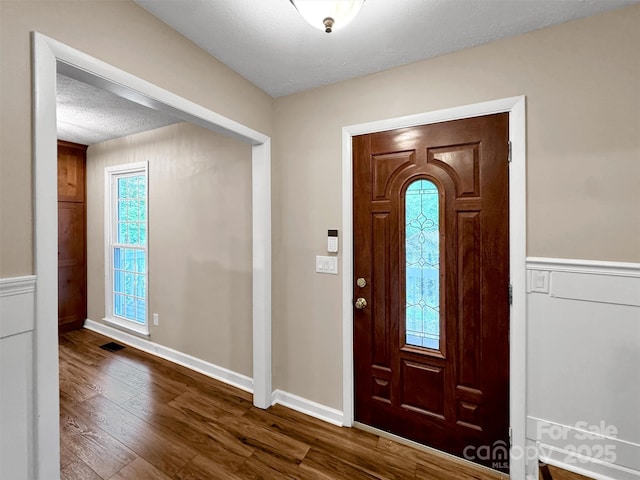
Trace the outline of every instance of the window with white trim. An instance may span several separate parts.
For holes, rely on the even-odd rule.
[[[106,246],[105,265],[106,269],[105,296],[106,320],[139,333],[148,334],[148,254],[147,250],[148,214],[147,198],[148,186],[147,162],[115,166],[105,168],[105,228]]]

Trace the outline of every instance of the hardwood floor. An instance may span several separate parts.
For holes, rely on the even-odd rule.
[[[423,452],[357,429],[340,428],[280,406],[275,406],[266,411],[252,407],[251,395],[180,366],[129,347],[117,352],[109,352],[98,347],[112,340],[87,330],[77,330],[60,336],[61,456],[62,480],[165,480],[310,479],[485,480],[498,480],[506,477],[442,455]]]
[[[546,465],[546,474],[545,475],[545,466],[541,464],[540,472],[541,470],[540,480],[592,480],[591,478],[571,472],[565,470],[551,465]]]

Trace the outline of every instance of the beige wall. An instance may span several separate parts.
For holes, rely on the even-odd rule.
[[[639,111],[640,57],[636,51],[640,41],[640,5],[539,31],[274,101],[255,87],[128,0],[59,2],[1,1],[0,63],[0,277],[32,274],[31,110],[29,32],[34,29],[273,137],[274,211],[273,339],[275,387],[340,409],[342,404],[341,333],[341,276],[315,275],[313,256],[326,252],[326,229],[341,228],[341,130],[342,126],[523,94],[527,96],[528,174],[528,255],[640,262],[640,160],[640,118]]]
[[[148,162],[149,190],[149,298],[150,340],[245,375],[252,376],[252,274],[251,211],[251,147],[200,127],[182,123],[90,146],[87,153],[87,243],[88,265],[88,317],[99,322],[105,315],[104,254],[104,170],[107,166],[144,161]],[[159,313],[159,326],[155,327],[151,321],[151,313]]]
[[[129,0],[90,1],[86,0],[63,1],[0,0],[0,198],[0,277],[33,274],[32,246],[31,135],[31,76],[30,31],[35,30],[164,88],[268,135],[271,131],[272,98]]]
[[[550,28],[346,82],[275,100],[274,165],[274,344],[275,386],[333,407],[342,408],[341,305],[341,277],[314,274],[314,256],[326,252],[326,229],[341,227],[341,130],[343,126],[519,95],[527,95],[527,161],[528,255],[618,261],[640,261],[640,109],[640,5]]]

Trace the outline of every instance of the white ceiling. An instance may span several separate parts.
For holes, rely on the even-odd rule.
[[[418,61],[559,23],[636,3],[640,0],[367,0],[358,16],[344,29],[328,34],[307,24],[288,0],[133,0],[144,8],[272,96],[277,97]]]
[[[85,145],[89,145],[157,128],[179,122],[181,120],[125,99],[115,94],[58,73],[56,98],[57,130],[59,139]]]
[[[133,0],[272,96],[277,97],[387,69],[481,44],[494,40],[636,3],[640,0],[367,0],[355,20],[343,29],[328,34],[307,24],[288,0]],[[158,128],[181,120],[125,99],[118,95],[60,74],[57,85],[58,138],[87,145]]]

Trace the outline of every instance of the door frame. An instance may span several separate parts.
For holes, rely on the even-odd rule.
[[[509,140],[511,144],[509,174],[509,235],[510,281],[513,291],[510,313],[510,388],[509,399],[512,446],[510,452],[510,476],[515,479],[524,479],[526,463],[525,447],[526,411],[526,107],[526,96],[518,96],[457,107],[347,126],[342,128],[342,199],[343,211],[342,221],[344,248],[342,259],[343,285],[343,425],[349,427],[354,425],[354,407],[353,308],[353,210],[352,137],[359,135],[500,113],[509,113]]]
[[[272,405],[271,286],[271,143],[270,137],[62,43],[37,32],[32,32],[33,164],[34,234],[34,262],[36,277],[35,322],[33,346],[34,353],[33,448],[36,479],[60,478],[58,348],[57,315],[53,319],[51,312],[57,312],[57,146],[56,109],[56,73],[60,71],[92,85],[105,89],[133,101],[238,140],[252,146],[252,267],[253,335],[252,339],[253,359],[253,404],[262,409]]]

